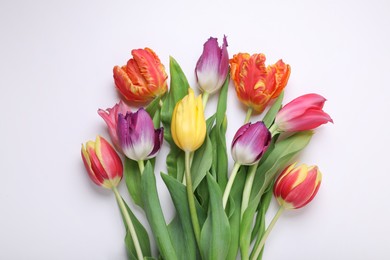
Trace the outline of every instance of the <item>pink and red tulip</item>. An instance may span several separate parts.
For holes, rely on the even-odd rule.
[[[287,104],[280,110],[276,116],[275,121],[276,130],[280,132],[294,132],[299,131],[310,130],[328,122],[333,122],[332,118],[328,114],[323,111],[323,107],[326,99],[320,95],[316,94],[307,94],[297,98],[293,100]]]
[[[276,63],[267,67],[265,64],[266,58],[264,54],[257,54],[251,55],[247,53],[239,53],[230,58],[231,72],[231,79],[233,80],[238,98],[243,104],[259,113],[263,112],[271,100],[279,96],[285,87],[288,81],[291,69],[289,65],[280,60]]]
[[[199,87],[205,92],[210,94],[215,92],[219,90],[222,86],[226,79],[228,73],[229,63],[229,59],[227,49],[228,44],[227,43],[226,36],[224,36],[223,41],[222,47],[219,47],[217,38],[210,37],[204,45],[203,52],[198,61],[195,70],[196,77]]]
[[[281,174],[276,181],[274,187],[274,194],[277,200],[280,205],[287,209],[295,209],[300,208],[306,205],[314,198],[317,193],[321,183],[322,175],[317,166],[310,166],[310,167],[305,164],[295,167],[296,163],[286,168]]]
[[[113,143],[116,149],[120,152],[122,152],[122,151],[117,133],[118,115],[121,114],[125,115],[128,112],[130,112],[130,107],[128,106],[121,100],[120,102],[116,104],[111,108],[107,108],[106,110],[100,109],[98,109],[98,113],[103,119],[107,125],[110,136]]]
[[[271,139],[271,135],[268,129],[263,122],[260,121],[253,124],[248,123],[239,128],[233,139],[231,151],[232,151],[232,156],[235,162],[244,165],[252,165],[258,162],[267,149],[270,143]]]
[[[128,113],[125,115],[119,113],[117,131],[119,140],[123,153],[129,158],[136,161],[139,161],[155,157],[160,149],[163,141],[163,128],[155,129],[151,118],[147,112],[141,107],[136,113]]]
[[[161,96],[167,92],[167,76],[165,69],[157,55],[149,47],[144,49],[136,49],[131,51],[133,58],[128,61],[126,66],[115,66],[113,70],[115,84],[120,93],[130,102],[141,103],[149,102],[155,98]]]
[[[123,174],[123,167],[122,162],[120,158],[112,146],[103,137],[97,136],[95,142],[91,141],[88,141],[85,146],[82,145],[81,153],[84,164],[90,177],[94,183],[100,186],[110,189],[116,187],[119,183],[122,178]]]

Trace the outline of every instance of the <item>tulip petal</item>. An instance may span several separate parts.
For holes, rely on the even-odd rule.
[[[95,148],[96,154],[100,161],[102,166],[107,174],[108,179],[112,180],[113,179],[119,177],[121,177],[123,170],[123,168],[120,157],[118,155],[108,142],[103,138],[98,136],[96,139],[95,144]]]
[[[334,123],[333,122],[332,118],[326,113],[324,111],[320,110],[313,109],[309,109],[302,115],[298,117],[291,121],[287,121],[283,127],[284,128],[288,129],[288,131],[292,132],[308,130],[313,129],[323,124],[330,122]]]
[[[283,120],[284,121],[291,120],[289,119],[295,118],[303,114],[306,110],[311,109],[316,109],[321,110],[323,107],[326,100],[323,96],[313,93],[309,93],[311,94],[306,94],[294,99],[284,106],[279,112],[277,116],[279,121]]]
[[[162,127],[160,128],[155,130],[155,134],[154,145],[152,152],[150,153],[146,159],[149,159],[155,157],[160,149],[163,142],[163,135],[164,128]]]
[[[94,172],[92,168],[92,164],[87,151],[84,145],[82,145],[82,148],[81,153],[83,162],[87,170],[87,172],[91,180],[96,184],[100,186],[102,181],[100,178],[100,180],[96,177]]]

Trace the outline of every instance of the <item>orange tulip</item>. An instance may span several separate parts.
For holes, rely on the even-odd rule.
[[[130,102],[145,103],[150,101],[159,96],[162,96],[167,90],[167,75],[164,67],[161,63],[157,55],[149,47],[144,49],[136,49],[131,52],[133,57],[123,67],[115,66],[113,70],[115,84],[120,93]]]
[[[230,60],[231,70],[231,77],[235,85],[235,87],[239,100],[248,107],[260,113],[262,113],[272,98],[277,98],[287,84],[291,69],[289,65],[280,60],[276,63],[267,67],[266,67],[265,62],[266,58],[264,54],[255,54],[251,56],[247,53],[238,53]]]

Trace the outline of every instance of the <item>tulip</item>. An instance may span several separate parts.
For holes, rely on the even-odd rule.
[[[255,54],[251,56],[247,53],[240,53],[233,56],[234,57],[230,60],[231,70],[231,77],[234,83],[237,95],[240,101],[249,108],[250,112],[253,109],[259,113],[263,112],[266,107],[271,100],[279,96],[279,95],[287,84],[291,69],[289,65],[280,60],[273,65],[266,67],[265,62],[266,58],[264,54]]]
[[[330,116],[322,110],[326,99],[320,95],[316,94],[307,94],[297,98],[293,100],[287,104],[280,110],[276,116],[275,121],[273,128],[279,132],[294,132],[299,131],[310,130],[328,122],[333,122]]]
[[[176,104],[172,115],[171,126],[171,131],[172,137],[176,145],[185,152],[185,175],[187,196],[188,204],[190,211],[192,225],[194,232],[196,241],[199,247],[200,245],[200,227],[197,215],[192,185],[191,174],[190,159],[191,153],[199,148],[204,142],[206,134],[206,125],[201,95],[196,98],[192,89],[188,87],[188,94]]]
[[[167,89],[167,75],[164,67],[161,63],[157,55],[149,47],[144,49],[140,49],[132,50],[132,54],[133,58],[128,61],[127,64],[121,67],[115,66],[113,70],[115,84],[120,93],[130,102],[143,103],[148,102],[166,93]]]
[[[276,181],[274,187],[274,194],[279,204],[286,209],[295,209],[303,207],[307,204],[313,199],[317,192],[319,188],[321,183],[322,175],[317,166],[310,166],[310,167],[305,164],[295,167],[296,163],[286,168],[281,174]]]
[[[277,179],[274,185],[274,194],[280,206],[279,209],[270,223],[267,229],[263,235],[258,245],[253,250],[253,255],[250,259],[257,259],[264,245],[266,240],[282,213],[286,209],[298,209],[308,204],[314,197],[318,191],[321,183],[322,175],[317,166],[308,166],[304,164],[300,166],[296,167],[296,163],[286,168]]]
[[[203,52],[198,61],[195,70],[196,78],[199,86],[202,91],[206,93],[211,94],[219,90],[222,86],[226,79],[228,73],[229,63],[229,59],[227,49],[227,42],[226,37],[224,37],[222,47],[219,48],[217,38],[210,37],[204,45]]]
[[[171,133],[174,141],[177,146],[186,152],[192,152],[198,149],[203,143],[205,139],[206,133],[206,125],[203,108],[201,95],[195,98],[193,90],[190,87],[188,90],[188,95],[178,102],[175,107],[173,112],[171,124]]]
[[[85,146],[82,145],[81,153],[84,164],[90,177],[94,183],[105,188],[111,189],[116,187],[119,183],[122,178],[123,174],[123,169],[122,162],[120,158],[112,146],[103,137],[97,136],[95,142],[91,141],[88,141]]]
[[[111,139],[114,145],[117,150],[118,151],[122,152],[122,151],[117,133],[117,129],[118,119],[119,114],[124,114],[124,115],[128,112],[130,112],[130,107],[129,107],[121,100],[120,102],[116,104],[111,108],[107,108],[106,110],[100,109],[98,109],[98,113],[103,119],[106,122]]]
[[[147,112],[141,107],[137,112],[133,113],[119,114],[118,118],[117,131],[120,144],[124,154],[129,158],[136,161],[141,161],[155,157],[160,149],[163,141],[163,128],[155,129],[151,118]]]
[[[271,139],[271,135],[268,129],[263,122],[260,121],[253,124],[248,123],[239,128],[233,139],[231,151],[232,151],[232,156],[235,162],[244,165],[252,165],[259,161],[261,157],[267,149],[270,143]]]

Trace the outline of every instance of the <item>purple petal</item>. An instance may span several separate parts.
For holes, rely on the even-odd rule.
[[[233,139],[232,144],[232,148],[238,140],[248,129],[251,125],[251,123],[248,123],[244,125],[239,128],[236,133]]]
[[[218,71],[218,68],[220,63],[221,53],[221,49],[219,48],[217,38],[210,37],[206,42],[204,45],[203,52],[198,61],[195,70],[197,79],[198,81],[198,72],[207,71]]]
[[[155,130],[155,134],[154,145],[152,152],[148,155],[147,159],[149,159],[155,157],[159,151],[163,142],[163,134],[164,128],[162,127],[160,128]]]
[[[219,72],[220,82],[221,86],[223,84],[226,78],[228,73],[229,63],[229,58],[227,50],[228,42],[227,44],[226,36],[224,36],[223,41],[221,53],[219,68]]]

